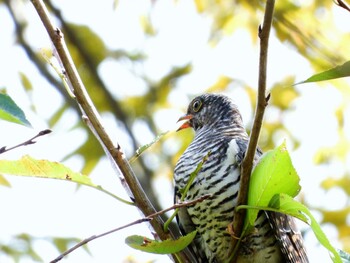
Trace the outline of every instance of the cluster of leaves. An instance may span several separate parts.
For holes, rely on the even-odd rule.
[[[248,208],[258,208],[256,209],[248,209],[245,230],[249,232],[249,228],[253,226],[258,214],[259,209],[266,207],[271,207],[273,211],[277,211],[286,214],[290,215],[299,219],[310,225],[315,235],[321,244],[329,250],[333,261],[340,263],[342,261],[338,253],[332,246],[325,235],[322,231],[321,228],[309,210],[305,206],[293,199],[300,191],[299,178],[293,166],[285,144],[283,144],[272,151],[267,152],[256,167],[252,174],[248,196]]]
[[[66,251],[72,244],[78,242],[78,238],[39,238],[31,236],[27,234],[23,233],[12,237],[9,244],[1,244],[0,247],[1,254],[6,254],[10,256],[17,262],[22,258],[30,259],[35,262],[44,262],[40,256],[40,251],[39,253],[33,248],[33,244],[38,241],[45,241],[54,244],[59,251],[62,252]],[[89,253],[88,247],[83,248]],[[11,243],[18,244],[15,246],[11,245]]]

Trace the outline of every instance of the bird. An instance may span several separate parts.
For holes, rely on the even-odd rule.
[[[191,128],[195,131],[194,138],[177,162],[174,169],[174,202],[195,200],[201,196],[210,194],[209,198],[190,206],[180,208],[176,217],[180,232],[184,235],[196,230],[196,236],[188,248],[195,256],[195,263],[216,263],[227,262],[233,251],[232,237],[227,228],[232,221],[240,187],[240,169],[248,144],[249,137],[244,127],[241,115],[238,108],[228,96],[219,94],[207,93],[195,97],[188,106],[187,113],[178,120],[183,122],[178,131]],[[242,241],[238,251],[237,262],[244,263],[277,263],[281,262],[294,263],[307,263],[308,259],[302,236],[296,225],[294,218],[283,213],[264,211],[260,211],[254,225],[254,229]],[[192,173],[198,168],[201,162],[202,165],[188,189],[186,196],[182,197],[183,190],[186,186]],[[258,161],[263,152],[258,148],[255,155],[254,164]]]

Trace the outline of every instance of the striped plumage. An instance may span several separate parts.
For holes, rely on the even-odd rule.
[[[175,184],[175,200],[179,200],[181,196],[180,190],[185,187],[190,175],[206,155],[210,152],[208,159],[203,165],[186,195],[185,200],[192,200],[209,193],[211,197],[190,207],[181,208],[178,214],[178,223],[181,230],[184,234],[197,229],[198,233],[190,248],[196,256],[198,262],[214,262],[218,263],[227,261],[232,251],[232,238],[226,229],[233,219],[233,213],[238,196],[240,175],[240,165],[247,147],[248,137],[242,123],[241,116],[237,108],[228,97],[222,95],[204,94],[194,99],[190,104],[186,115],[179,120],[187,120],[179,129],[191,127],[195,130],[195,138],[180,158],[175,168],[174,178]],[[260,212],[253,231],[242,243],[239,253],[238,262],[279,262],[304,263],[308,262],[300,234],[294,226],[294,219],[282,214],[270,212]],[[260,157],[261,153],[258,149],[256,156],[256,160]]]

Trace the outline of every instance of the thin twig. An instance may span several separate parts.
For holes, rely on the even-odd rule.
[[[275,0],[267,0],[266,5],[264,19],[262,28],[259,27],[260,49],[259,71],[258,90],[258,100],[252,129],[247,150],[241,166],[240,189],[238,196],[237,206],[247,204],[250,177],[253,167],[254,157],[255,157],[258,141],[263,119],[265,109],[269,99],[269,95],[266,97],[266,71],[267,65],[268,43],[269,35],[273,17],[274,4]],[[242,233],[246,213],[245,209],[234,212],[233,230],[236,237],[240,237]],[[237,251],[240,241],[233,238],[234,246],[234,251]],[[234,256],[238,256],[236,252]]]
[[[178,209],[178,208],[191,206],[208,198],[212,195],[210,194],[206,194],[194,200],[175,204],[172,206],[163,210],[159,211],[144,218],[139,219],[125,225],[97,235],[94,235],[81,241],[71,248],[66,251],[50,262],[51,263],[55,263],[59,261],[72,252],[82,246],[96,239],[113,233],[131,226],[145,222],[151,221],[153,219],[157,216],[161,215],[171,210]]]
[[[87,116],[88,119],[104,149],[106,149],[106,154],[112,161],[113,168],[119,173],[123,175],[122,183],[132,200],[145,216],[148,216],[155,213],[156,211],[144,192],[127,159],[121,147],[118,143],[114,144],[106,132],[101,122],[100,117],[89,96],[82,82],[64,41],[62,32],[55,26],[53,24],[49,16],[49,13],[42,0],[31,0],[31,1],[51,39],[64,68],[66,74],[72,85],[74,94],[78,103],[82,110],[83,115]],[[175,237],[171,232],[166,233],[163,228],[163,221],[159,216],[150,222],[158,238],[163,240]],[[185,259],[187,257],[183,255]],[[174,258],[176,262],[178,261]]]
[[[341,7],[350,12],[350,8],[346,3],[341,0],[334,0],[335,4]]]
[[[31,138],[27,140],[26,141],[14,146],[10,147],[4,146],[0,148],[0,154],[4,153],[19,147],[24,146],[30,145],[36,143],[36,141],[33,141],[39,137],[43,136],[52,132],[50,129],[46,129],[39,132],[38,134]]]

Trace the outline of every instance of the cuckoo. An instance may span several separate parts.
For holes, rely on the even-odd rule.
[[[185,197],[185,201],[193,200],[207,194],[211,194],[211,197],[192,206],[180,208],[177,219],[180,230],[184,234],[197,230],[197,234],[190,247],[198,262],[204,262],[217,263],[226,262],[232,253],[232,237],[228,231],[228,226],[233,220],[234,211],[240,187],[240,169],[248,144],[248,136],[244,128],[241,115],[237,107],[227,96],[215,94],[204,94],[193,99],[188,106],[187,113],[179,119],[185,122],[178,129],[192,128],[196,133],[193,140],[177,162],[174,172],[175,192],[175,202],[181,198],[181,191],[186,185],[190,176],[207,154],[208,157],[197,174]],[[275,263],[279,262],[302,263],[309,262],[303,243],[302,237],[296,226],[293,218],[287,215],[275,212],[260,211],[252,232],[244,238],[239,250],[237,262],[248,263]],[[258,148],[254,159],[256,164],[262,153]]]

